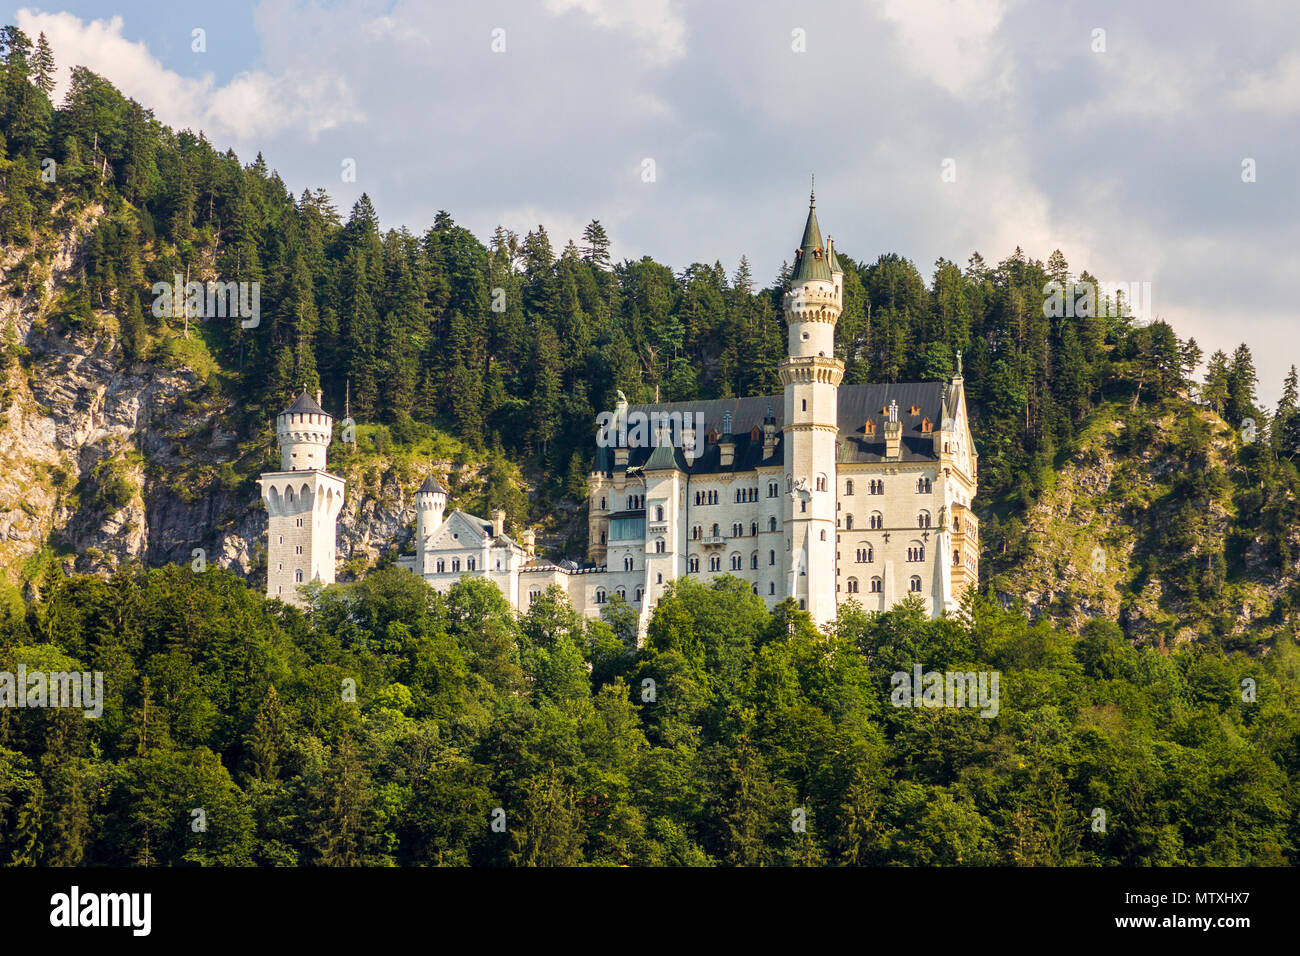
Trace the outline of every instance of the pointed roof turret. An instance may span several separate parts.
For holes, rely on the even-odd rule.
[[[446,494],[445,490],[431,474],[421,486],[418,490],[416,494]]]
[[[796,283],[813,280],[823,280],[830,281],[832,277],[830,265],[820,231],[815,210],[815,192],[810,192],[810,207],[800,248],[796,254],[796,265],[790,281]]]
[[[280,414],[298,413],[327,415],[317,400],[312,397],[305,387],[293,403]]]

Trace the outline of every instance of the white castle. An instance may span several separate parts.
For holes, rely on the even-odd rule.
[[[590,478],[588,564],[538,558],[533,531],[507,536],[504,511],[497,509],[490,521],[456,510],[446,514],[447,491],[431,476],[418,491],[414,553],[397,561],[443,592],[466,574],[489,579],[521,612],[552,584],[560,587],[578,612],[595,617],[617,595],[637,608],[642,635],[658,600],[673,581],[688,577],[705,582],[725,574],[745,579],[769,607],[791,598],[820,626],[835,620],[839,604],[853,600],[868,610],[886,610],[911,593],[920,596],[932,617],[956,609],[963,592],[978,580],[979,524],[970,506],[977,489],[977,455],[969,427],[961,365],[950,382],[841,386],[845,364],[834,356],[834,329],[843,307],[843,275],[830,238],[823,245],[813,199],[784,304],[789,350],[779,369],[783,395],[630,406],[621,397],[611,426],[600,430]],[[334,581],[334,528],[344,483],[324,470],[332,420],[305,393],[277,419],[284,471],[262,475],[261,486],[271,515],[267,594],[299,602],[296,585],[305,580]],[[629,421],[650,422],[650,428],[626,428]]]

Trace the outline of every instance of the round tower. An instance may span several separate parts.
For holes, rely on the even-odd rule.
[[[815,210],[815,196],[810,196],[810,206],[803,236],[783,304],[789,332],[787,357],[777,369],[784,388],[784,458],[788,493],[785,503],[787,571],[789,575],[789,597],[796,599],[819,626],[836,617],[835,575],[836,561],[836,466],[838,434],[838,387],[844,375],[844,364],[834,356],[834,330],[842,309],[843,275],[830,240],[823,242]]]
[[[446,491],[431,475],[416,493],[417,513],[417,546],[422,545],[443,523],[446,501]]]
[[[327,449],[332,439],[333,418],[320,406],[321,391],[317,390],[315,399],[304,389],[293,403],[276,417],[276,432],[281,454],[281,471],[324,471],[327,467]]]

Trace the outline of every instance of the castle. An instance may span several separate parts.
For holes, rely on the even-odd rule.
[[[843,307],[843,274],[829,236],[823,244],[813,197],[783,307],[788,328],[787,356],[778,368],[783,395],[631,406],[623,398],[599,430],[589,486],[588,564],[538,558],[532,531],[508,536],[502,510],[487,520],[456,510],[446,514],[447,491],[431,476],[417,492],[415,552],[397,562],[442,591],[468,573],[492,580],[516,609],[525,610],[547,587],[558,584],[578,612],[595,617],[617,594],[638,610],[641,634],[667,585],[686,576],[705,581],[727,574],[742,578],[770,606],[794,598],[819,626],[834,621],[839,604],[853,600],[869,610],[886,610],[908,594],[917,594],[933,616],[955,609],[964,590],[978,580],[979,524],[970,506],[977,490],[977,455],[969,428],[961,366],[949,382],[841,386],[845,364],[834,356],[834,332]],[[334,529],[344,483],[324,470],[332,420],[305,392],[277,420],[283,471],[262,475],[261,483],[270,516],[267,595],[301,602],[296,586],[305,580],[334,581]]]

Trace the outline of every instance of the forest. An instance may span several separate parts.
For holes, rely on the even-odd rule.
[[[1234,449],[1231,469],[1208,466],[1211,436],[1190,423],[1173,439],[1188,467],[1174,479],[1188,514],[1145,560],[1216,622],[1213,640],[1175,647],[1134,642],[1106,619],[1071,631],[979,593],[959,617],[930,621],[910,602],[882,615],[849,610],[826,635],[789,603],[769,613],[739,580],[677,584],[656,609],[645,647],[636,647],[630,610],[616,602],[597,620],[582,620],[553,592],[517,618],[492,587],[468,579],[441,596],[407,573],[381,569],[316,594],[307,613],[267,600],[228,571],[124,567],[111,577],[66,574],[54,564],[2,610],[0,671],[86,669],[105,673],[105,712],[0,709],[0,863],[50,865],[1270,865],[1296,862],[1300,797],[1300,674],[1294,640],[1257,646],[1234,635],[1223,587],[1246,572],[1240,554],[1254,545],[1278,576],[1300,557],[1300,405],[1294,368],[1275,409],[1262,407],[1249,348],[1208,356],[1164,321],[1136,322],[1120,302],[1066,319],[1043,314],[1044,286],[1093,281],[1055,252],[1043,263],[1018,249],[1000,262],[938,260],[929,279],[897,253],[859,260],[844,248],[845,302],[836,340],[849,383],[946,378],[960,349],[980,454],[985,580],[1025,549],[1024,513],[1097,413],[1122,416],[1129,451],[1157,439],[1154,422],[1193,406],[1258,427],[1261,439]],[[235,402],[234,428],[271,446],[270,418],[302,383],[401,445],[436,427],[483,453],[520,462],[535,483],[531,514],[584,496],[594,418],[620,388],[635,402],[775,393],[785,343],[779,305],[786,269],[764,286],[747,265],[617,260],[599,220],[558,251],[543,228],[477,238],[444,211],[421,233],[383,227],[365,195],[343,217],[323,188],[293,194],[260,154],[249,164],[190,130],[173,131],[94,72],[74,65],[66,99],[52,104],[56,63],[48,42],[0,30],[0,243],[9,259],[3,293],[22,298],[48,277],[54,238],[86,224],[84,281],[58,289],[41,334],[109,340],[123,363],[161,363],[191,334],[221,371],[213,386]],[[1001,674],[1000,713],[892,707],[889,675],[915,667]],[[260,324],[154,316],[151,287],[174,276],[261,284]],[[1223,549],[1205,554],[1196,539],[1196,511],[1226,493],[1236,512]],[[1294,584],[1277,601],[1282,616],[1300,604]],[[3,345],[8,366],[23,358],[10,331]]]

